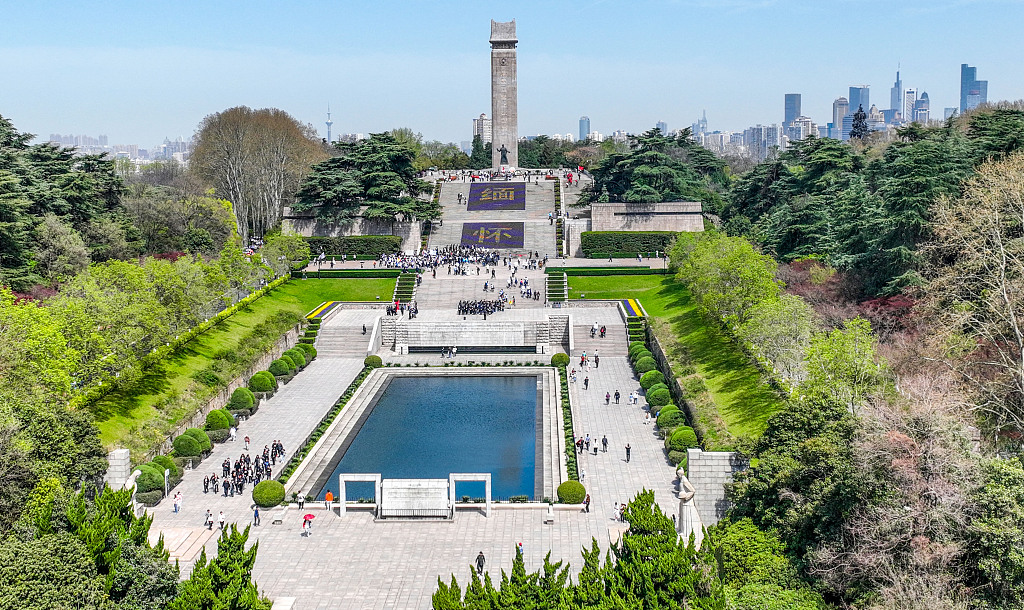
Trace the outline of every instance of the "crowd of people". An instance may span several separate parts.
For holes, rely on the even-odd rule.
[[[262,454],[258,454],[254,457],[248,453],[241,453],[233,463],[230,459],[225,459],[221,466],[221,477],[215,471],[211,476],[204,477],[203,484],[204,494],[213,493],[222,493],[224,497],[231,497],[242,494],[247,485],[255,485],[272,477],[272,468],[276,463],[277,459],[285,455],[284,445],[275,439],[271,444],[264,447]],[[249,441],[247,436],[245,440],[247,451]]]
[[[503,297],[495,300],[463,300],[458,302],[458,315],[485,315],[492,314],[498,311],[504,311],[506,303]]]

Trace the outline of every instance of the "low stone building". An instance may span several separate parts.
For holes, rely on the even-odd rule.
[[[704,228],[701,202],[675,201],[656,203],[594,203],[591,207],[591,231],[654,231],[701,232]]]

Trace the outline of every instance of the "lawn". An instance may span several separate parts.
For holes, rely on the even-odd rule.
[[[773,390],[763,380],[759,370],[733,342],[718,329],[708,325],[701,316],[687,289],[671,276],[569,276],[569,298],[579,298],[581,293],[588,299],[638,299],[650,317],[664,320],[669,323],[675,337],[689,352],[699,373],[704,379],[713,400],[730,433],[737,437],[758,436],[763,430],[767,418],[782,405],[780,400]]]
[[[184,417],[196,410],[220,389],[205,387],[192,379],[193,374],[214,365],[229,371],[244,371],[302,316],[326,300],[361,301],[390,300],[395,286],[395,278],[291,280],[196,338],[168,358],[160,365],[149,370],[130,386],[113,392],[91,406],[104,447],[111,448],[125,447],[131,449],[133,459],[140,459],[143,453],[156,444]],[[251,337],[255,331],[259,338]]]

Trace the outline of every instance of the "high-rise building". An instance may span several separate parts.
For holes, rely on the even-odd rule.
[[[658,121],[656,124],[656,128],[660,130],[662,134],[667,136],[668,134],[668,130],[667,123],[663,121]]]
[[[891,96],[890,109],[900,113],[902,113],[904,108],[903,99],[903,84],[900,76],[900,72],[898,68],[896,75],[896,79],[894,85],[891,89]]]
[[[706,116],[706,109],[702,113],[702,117],[695,123],[691,124],[691,136],[698,139],[700,135],[708,133],[708,124]]]
[[[769,126],[759,125],[751,127],[744,131],[744,144],[755,160],[762,161],[775,153],[782,143],[782,130],[778,124],[768,125]]]
[[[910,122],[914,121],[914,115],[915,105],[918,96],[918,92],[916,88],[909,88],[905,90],[903,116],[906,121]]]
[[[791,142],[802,140],[812,134],[818,136],[818,127],[810,118],[803,116],[797,116],[785,129],[785,133]]]
[[[796,119],[801,116],[801,94],[797,93],[789,93],[785,95],[784,120],[783,127],[790,127]]]
[[[833,112],[832,131],[829,136],[835,139],[845,139],[842,135],[843,117],[850,113],[850,107],[849,100],[844,97],[839,97],[834,100],[833,105]]]
[[[333,123],[331,119],[331,114],[328,103],[327,112],[327,121],[325,122],[327,129],[327,135],[326,139],[328,143],[332,143],[332,137],[331,130]]]
[[[930,107],[929,98],[927,92],[922,92],[920,96],[915,102],[914,109],[913,121],[925,125],[927,124],[930,118]]]
[[[480,136],[482,143],[492,142],[492,123],[485,113],[483,113],[477,118],[473,119],[473,136]]]
[[[579,120],[579,140],[582,141],[586,140],[588,136],[591,132],[591,124],[589,116],[581,116]]]
[[[965,63],[961,65],[960,113],[962,113],[981,104],[987,103],[987,91],[988,81],[980,81],[976,79],[977,71],[976,67],[972,67]]]
[[[866,113],[870,107],[870,93],[868,84],[867,85],[851,86],[849,89],[849,105],[848,114],[855,113],[861,106]]]

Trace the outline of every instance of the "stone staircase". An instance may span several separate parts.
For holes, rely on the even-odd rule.
[[[590,335],[592,323],[585,325],[573,325],[574,352],[578,354],[585,351],[592,356],[596,350],[607,355],[621,355],[628,352],[628,337],[625,326],[621,324],[606,325],[607,330],[605,338],[601,338],[599,333],[592,339]],[[575,321],[586,321],[586,313],[574,316]]]
[[[568,298],[567,275],[564,273],[559,274],[551,273],[546,273],[546,292],[548,300],[552,302],[565,302]]]
[[[367,334],[362,334],[362,326],[340,326],[328,324],[322,326],[317,339],[316,348],[319,356],[345,357],[362,357],[366,356],[372,328],[367,324]]]
[[[213,529],[199,528],[168,528],[162,531],[158,531],[154,528],[149,532],[150,544],[156,544],[160,534],[164,535],[164,547],[169,553],[171,562],[178,560],[182,566],[191,565],[209,541],[218,537],[220,533],[216,523]]]

